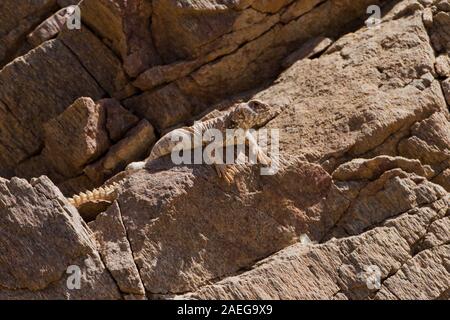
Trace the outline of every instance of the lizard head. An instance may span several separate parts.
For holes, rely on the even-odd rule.
[[[235,110],[231,115],[231,119],[236,126],[243,129],[247,129],[264,126],[268,122],[278,115],[280,113],[280,109],[272,106],[259,100],[251,100],[247,103],[243,103],[238,105]]]

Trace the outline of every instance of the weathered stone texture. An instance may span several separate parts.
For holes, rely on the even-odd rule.
[[[0,298],[9,299],[375,299],[450,299],[450,282],[450,59],[450,6],[448,0],[360,1],[336,0],[202,0],[84,0],[81,4],[82,30],[64,28],[64,8],[78,1],[2,1],[0,5],[0,174],[0,234]],[[279,130],[279,170],[273,175],[261,175],[259,164],[239,171],[232,185],[218,178],[213,167],[206,165],[175,165],[168,156],[146,164],[145,170],[123,172],[128,163],[145,159],[160,136],[174,128],[216,115],[236,102],[253,98],[281,107],[281,114],[263,127]],[[116,201],[104,201],[78,211],[63,197],[104,184],[120,180]],[[367,6],[384,3],[382,23],[376,27],[364,26]],[[76,265],[82,272],[82,290],[71,290],[67,285],[67,268]]]

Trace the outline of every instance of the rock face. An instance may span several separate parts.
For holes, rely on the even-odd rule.
[[[13,178],[11,181],[0,179],[1,199],[1,226],[2,234],[0,241],[2,251],[1,264],[1,282],[0,299],[86,299],[94,297],[100,299],[117,299],[121,297],[114,281],[102,261],[92,238],[92,233],[76,211],[48,178],[40,178],[35,180],[30,184],[22,179]],[[70,290],[68,285],[70,281],[66,272],[70,274],[70,266],[75,266],[79,268],[82,275],[82,286],[78,289]]]
[[[450,299],[450,35],[450,1],[435,1],[253,0],[226,1],[150,0],[97,0],[71,1],[1,1],[0,10],[0,299]],[[175,165],[169,155],[147,164],[144,170],[122,172],[129,163],[147,158],[155,142],[165,133],[252,97],[282,108],[282,113],[263,127],[279,138],[268,145],[271,157],[279,156],[279,166],[273,175],[263,175],[259,164],[240,170],[233,185],[221,180],[210,165]],[[65,197],[103,185],[109,179],[120,182],[116,202],[102,206],[100,214],[78,212]],[[366,27],[368,5],[382,6],[381,24]],[[67,24],[79,7],[81,29],[69,28]]]

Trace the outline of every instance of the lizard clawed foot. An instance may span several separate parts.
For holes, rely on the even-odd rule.
[[[233,183],[235,181],[235,177],[239,172],[237,166],[233,165],[220,164],[216,164],[215,166],[216,170],[217,173],[220,178],[222,178],[229,184]]]
[[[266,166],[270,166],[272,163],[272,159],[261,150],[259,150],[257,154],[257,159],[262,165]]]

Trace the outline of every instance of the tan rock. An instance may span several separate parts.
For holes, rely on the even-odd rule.
[[[444,92],[445,97],[447,101],[447,105],[448,103],[450,106],[450,78],[448,78],[448,79],[442,82],[442,88]]]
[[[298,9],[294,8],[290,11],[291,18],[283,22],[280,16],[291,1],[264,2],[253,2],[250,8],[247,1],[220,4],[213,1],[205,1],[200,3],[169,1],[154,1],[152,26],[156,47],[163,57],[166,64],[177,63],[177,67],[190,62],[201,64],[193,72],[176,80],[167,86],[159,88],[154,86],[162,81],[180,76],[185,72],[184,66],[170,74],[165,67],[154,69],[135,84],[142,88],[153,88],[151,95],[160,102],[162,110],[170,109],[173,105],[167,102],[172,99],[183,100],[187,97],[195,103],[197,113],[204,111],[208,106],[239,92],[251,89],[267,80],[273,79],[280,69],[281,62],[291,53],[300,47],[302,43],[312,38],[329,33],[339,33],[340,26],[365,12],[368,2],[358,2],[357,7],[334,1],[325,2],[323,6],[316,6],[317,2],[309,1],[307,6]],[[138,113],[142,115],[153,112],[153,105],[148,103],[150,93],[144,93],[137,103],[141,109]],[[269,3],[274,8],[280,8],[276,13],[267,7]],[[155,81],[149,78],[152,71],[157,74]],[[262,12],[254,11],[256,7],[266,8]],[[163,78],[158,72],[164,72]],[[335,12],[331,16],[327,12]],[[172,84],[178,88],[174,90]]]
[[[442,262],[449,259],[450,245],[444,245],[438,246],[420,253],[415,256],[409,261],[396,273],[383,282],[383,288],[376,294],[375,299],[390,299],[394,298],[408,300],[419,299],[417,300],[430,299],[448,299],[448,289],[450,284],[449,279],[448,272]]]
[[[119,207],[116,202],[107,213],[99,216],[96,221],[89,224],[90,228],[94,230],[94,234],[95,238],[99,244],[99,250],[103,258],[108,269],[111,273],[122,292],[128,295],[145,296],[144,288],[140,279],[139,273],[134,261],[133,254],[127,237],[125,228],[122,219]]]
[[[42,21],[43,17],[50,15],[56,3],[56,0],[40,0],[24,2],[19,2],[12,0],[3,0],[0,5],[0,68],[2,67],[19,55],[25,53],[27,49],[32,49],[23,44],[23,40],[28,33],[32,31],[34,27]]]
[[[437,113],[428,118],[418,123],[411,127],[410,133],[410,137],[403,140],[398,143],[398,152],[405,157],[418,159],[424,164],[429,164],[434,170],[437,173],[441,172],[450,167],[450,132],[449,121],[444,113]]]
[[[11,172],[17,164],[42,150],[43,138],[43,124],[60,114],[80,96],[87,96],[98,99],[103,95],[103,91],[66,46],[60,40],[51,40],[8,65],[0,71],[0,91],[1,111],[0,121],[2,129],[2,136],[0,140],[0,172]],[[8,139],[8,132],[12,137]]]
[[[194,61],[192,62],[185,62],[175,63],[167,65],[158,66],[151,68],[140,74],[138,78],[132,83],[138,88],[145,91],[150,90],[156,87],[156,86],[165,84],[176,80],[191,73],[194,69],[200,65],[199,62]]]
[[[441,0],[436,2],[436,6],[439,10],[447,12],[450,12],[450,2],[447,0]]]
[[[318,37],[319,38],[314,38],[304,44],[301,48],[294,52],[286,58],[283,62],[283,67],[288,68],[297,61],[302,59],[309,58],[321,53],[327,49],[333,42],[330,38]]]
[[[450,49],[450,36],[447,31],[450,25],[450,13],[439,11],[434,17],[434,22],[431,37],[433,44],[438,52],[448,52]]]
[[[264,12],[273,13],[279,12],[282,8],[293,2],[293,0],[258,0],[260,1],[255,1],[250,5],[256,10]]]
[[[102,184],[107,179],[120,171],[125,169],[126,166],[132,162],[146,158],[149,154],[156,140],[153,126],[147,120],[143,120],[130,130],[124,138],[110,148],[106,155],[94,163],[87,165],[84,171],[89,178],[98,184]]]
[[[444,197],[447,193],[442,187],[429,182],[424,178],[413,175],[407,177],[401,169],[394,169],[386,172],[378,179],[365,185],[360,191],[345,214],[328,234],[327,238],[338,237],[360,234],[371,225],[375,225],[412,209],[418,207],[434,202]]]
[[[305,1],[293,1],[293,2],[282,16],[282,20],[283,22],[287,22],[296,19],[296,18],[301,16],[310,11],[316,6],[323,2],[322,0],[309,0]]]
[[[395,135],[409,128],[416,123],[426,119],[435,113],[448,112],[438,81],[433,81],[430,86],[422,90],[410,84],[434,68],[434,52],[427,40],[427,33],[419,16],[409,16],[399,20],[388,21],[382,24],[380,30],[372,29],[362,29],[356,33],[349,34],[336,41],[319,59],[299,61],[280,76],[273,86],[259,93],[255,97],[270,102],[287,101],[288,106],[282,114],[269,124],[267,128],[280,129],[280,148],[284,154],[299,154],[311,161],[319,161],[331,172],[341,163],[356,157],[386,155],[397,156]],[[413,48],[405,43],[414,43]]]
[[[70,177],[78,174],[83,170],[84,166],[101,155],[108,150],[110,143],[107,133],[104,128],[106,124],[106,111],[89,98],[80,98],[63,113],[59,116],[44,125],[46,146],[43,151],[43,155],[49,160],[51,159],[53,165],[60,173]]]
[[[146,290],[156,294],[172,294],[193,290],[214,279],[228,275],[299,240],[302,233],[308,233],[312,240],[317,239],[323,229],[334,224],[339,211],[345,208],[345,200],[331,184],[331,178],[320,166],[294,161],[274,176],[260,177],[258,168],[254,168],[249,176],[242,176],[241,184],[247,192],[238,192],[235,186],[229,186],[219,181],[213,169],[207,166],[184,166],[173,168],[170,159],[163,159],[146,170],[133,174],[125,182],[118,200],[123,220],[139,271]],[[322,200],[328,195],[336,201],[328,204]],[[333,213],[325,217],[320,214],[322,210]],[[269,203],[279,203],[276,208]],[[299,186],[296,181],[304,181]]]
[[[422,16],[424,24],[427,28],[431,28],[433,25],[433,13],[431,8],[425,8],[425,9]]]
[[[118,101],[114,99],[104,99],[97,102],[101,107],[105,109],[106,113],[106,128],[108,132],[108,135],[112,141],[116,142],[123,138],[127,132],[139,122],[139,118],[131,113],[120,105]]]
[[[119,102],[113,99],[104,99],[95,103],[91,98],[80,98],[60,115],[44,125],[45,135],[44,134],[45,146],[40,154],[25,161],[18,166],[15,171],[17,175],[29,178],[39,176],[41,172],[46,172],[65,194],[71,196],[82,191],[93,189],[103,183],[106,178],[124,165],[123,161],[127,163],[144,157],[155,138],[151,126],[146,130],[140,130],[136,129],[129,134],[134,138],[124,136],[138,123],[139,119],[121,106]],[[107,169],[101,167],[102,172],[97,172],[89,177],[83,174],[85,167],[102,158],[111,146],[113,155],[117,151],[113,144],[118,142],[123,138],[127,138],[118,145],[124,145],[126,149],[122,152],[130,152],[129,156],[124,155],[124,159],[117,160],[117,154],[113,157],[118,163]],[[132,146],[126,145],[131,142]]]
[[[27,36],[27,40],[32,46],[36,47],[44,42],[53,38],[58,35],[60,31],[64,28],[64,26],[67,22],[71,11],[67,8],[63,8],[48,18],[37,27],[29,34]]]
[[[152,3],[144,0],[122,1],[124,0],[86,0],[81,3],[80,7],[84,22],[93,30],[109,43],[111,48],[123,58],[125,71],[131,76],[136,76],[150,67],[160,63],[160,58],[154,47],[150,30],[150,24],[152,12]]]
[[[450,217],[448,216],[441,219],[435,221],[431,224],[427,233],[419,244],[419,248],[421,251],[435,247],[441,246],[447,244],[450,239],[450,235],[448,231],[450,226]]]
[[[433,182],[442,186],[448,191],[450,191],[450,168],[446,169],[441,173],[434,178],[433,181]]]
[[[91,232],[78,214],[74,207],[70,206],[64,197],[48,178],[42,177],[30,184],[23,180],[14,178],[10,181],[0,178],[0,203],[4,204],[0,207],[0,244],[2,248],[2,254],[0,258],[0,298],[5,299],[120,299],[121,296],[116,285],[104,265],[94,243],[91,238]],[[80,290],[75,289],[68,286],[71,282],[70,276],[75,274],[70,267],[80,269]]]
[[[145,118],[155,125],[158,130],[161,131],[167,128],[175,125],[191,117],[194,110],[194,106],[191,102],[188,96],[184,95],[180,89],[173,83],[162,88],[162,89],[154,91],[150,91],[141,95],[125,100],[124,104],[126,108]]]
[[[24,37],[71,0],[36,1],[36,6],[17,5],[27,14],[15,14],[11,0],[4,0],[0,7],[13,16],[0,19],[0,66],[23,54],[0,71],[0,176],[34,176],[47,173],[66,195],[97,186],[116,173],[110,181],[120,181],[116,200],[97,200],[76,211],[47,178],[0,180],[0,247],[5,249],[0,261],[0,298],[107,299],[185,298],[190,299],[449,299],[450,290],[448,260],[450,138],[449,113],[445,97],[450,91],[446,76],[448,1],[406,0],[386,3],[380,28],[367,28],[363,23],[367,7],[378,1],[282,0],[277,1],[167,0],[85,0],[82,4],[83,30],[62,33],[31,51]],[[143,171],[122,172],[128,162],[145,159],[158,135],[201,118],[218,114],[235,102],[257,98],[282,108],[282,113],[264,127],[279,130],[280,170],[273,176],[262,176],[258,165],[240,170],[233,185],[219,179],[213,167],[206,165],[175,165],[168,156],[148,163]],[[69,264],[81,266],[83,292],[68,291],[65,272]],[[143,91],[134,92],[128,77]],[[290,60],[281,76],[282,61]],[[53,37],[55,29],[41,39]],[[337,39],[331,46],[325,38]]]
[[[83,66],[95,79],[102,89],[112,97],[119,99],[123,99],[132,95],[136,92],[134,87],[129,83],[128,78],[122,67],[121,62],[109,48],[91,32],[87,28],[83,27],[79,30],[71,30],[65,29],[61,34],[59,38],[77,57]]]
[[[449,209],[448,196],[446,201],[439,200],[429,206],[414,210],[392,219],[386,224],[354,237],[339,239],[333,239],[322,244],[310,245],[295,244],[253,265],[249,271],[217,281],[194,292],[175,297],[179,299],[372,299],[375,295],[375,299],[412,299],[416,298],[427,299],[446,298],[449,286],[448,270],[440,263],[448,254],[448,245],[436,246],[420,253],[411,254],[425,234],[440,234],[441,227],[435,221],[441,225],[449,219],[442,218]],[[424,239],[432,239],[427,235]],[[434,226],[429,229],[429,224]]]
[[[332,174],[333,179],[342,181],[363,179],[364,180],[374,180],[380,177],[385,171],[399,168],[406,172],[410,172],[428,178],[432,176],[433,172],[431,172],[430,168],[424,167],[418,160],[414,160],[398,157],[380,156],[372,159],[355,159],[338,167]]]
[[[436,58],[436,64],[435,62],[436,71],[441,77],[445,77],[446,78],[450,77],[450,57],[447,55],[440,55],[440,56]]]

